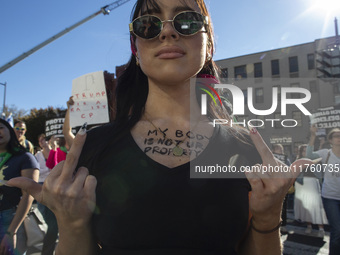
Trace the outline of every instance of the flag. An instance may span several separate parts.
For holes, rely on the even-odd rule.
[[[14,122],[12,113],[10,113],[6,120],[11,126],[12,127],[14,127]]]

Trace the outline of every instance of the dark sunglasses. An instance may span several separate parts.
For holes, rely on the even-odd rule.
[[[163,28],[165,22],[171,22],[175,30],[181,35],[186,36],[190,36],[195,34],[199,32],[204,26],[208,24],[208,17],[201,14],[197,12],[191,11],[186,11],[178,13],[172,20],[162,20],[156,16],[152,15],[146,15],[139,17],[132,21],[129,25],[130,32],[139,37],[145,39],[152,39],[157,37],[161,32]]]

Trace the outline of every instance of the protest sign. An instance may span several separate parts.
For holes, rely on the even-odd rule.
[[[56,119],[51,119],[45,122],[45,134],[48,139],[54,135],[59,136],[63,136],[62,127],[63,127],[64,119],[65,118],[54,118]]]
[[[292,137],[288,135],[285,136],[275,137],[276,136],[270,137],[270,144],[286,144],[288,145],[292,143],[293,141]]]
[[[63,124],[65,119],[63,118],[56,118],[48,120],[45,123],[45,135],[47,138],[51,138],[54,135],[58,137],[63,137]],[[72,133],[75,134],[76,134],[76,130],[74,129],[72,129]]]
[[[104,74],[101,70],[98,72],[90,73],[82,76],[73,80],[72,87],[72,93],[74,105],[70,107],[70,123],[71,127],[82,126],[86,122],[90,125],[94,124],[98,124],[105,123],[109,122],[108,103],[105,85]]]
[[[311,125],[315,124],[317,128],[322,129],[340,128],[340,109],[336,109],[333,107],[329,107],[327,108],[322,108],[318,109],[315,113],[312,114],[311,119]]]

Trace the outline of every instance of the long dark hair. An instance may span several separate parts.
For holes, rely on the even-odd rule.
[[[4,124],[7,129],[9,130],[10,135],[10,139],[6,147],[7,152],[11,153],[13,155],[18,155],[23,153],[26,151],[24,147],[21,145],[20,144],[13,129],[8,122],[0,118],[0,123]]]
[[[130,131],[142,117],[144,112],[149,91],[148,78],[137,64],[136,59],[134,54],[136,49],[135,42],[136,37],[132,34],[130,35],[132,52],[129,62],[126,64],[125,69],[118,79],[117,86],[115,94],[116,98],[116,116],[114,122],[112,123],[113,127],[106,135],[106,139],[99,141],[99,149],[95,154],[93,162],[99,162],[102,155],[105,155],[107,150],[122,137]],[[203,15],[209,17],[209,23],[205,27],[208,37],[208,45],[212,55],[210,60],[205,65],[199,73],[199,75],[209,75],[218,79],[220,73],[220,69],[216,65],[212,59],[214,51],[214,41],[213,30],[210,15],[204,2],[204,0],[195,0]],[[151,9],[155,10],[159,10],[160,8],[156,0],[137,0],[131,14],[131,21],[138,17],[142,11],[147,11]],[[208,104],[208,116],[212,119],[225,119],[230,120],[231,118],[226,109],[216,109],[213,105],[212,99]],[[235,128],[229,128],[228,131],[233,135],[243,140],[245,131],[243,129]],[[201,96],[197,95],[198,102]]]
[[[118,80],[117,88],[116,92],[117,112],[115,121],[117,125],[118,130],[130,130],[141,118],[144,112],[146,102],[149,90],[148,83],[148,79],[136,62],[134,52],[136,48],[135,43],[135,36],[131,33],[131,43],[132,53],[129,61],[124,71]],[[214,51],[214,40],[213,29],[209,12],[203,0],[195,0],[203,15],[209,17],[209,23],[205,27],[208,37],[208,45],[212,55],[210,60],[205,65],[199,74],[213,76],[218,79],[220,72],[220,70],[212,59]],[[133,9],[131,15],[131,20],[133,20],[139,16],[142,11],[147,11],[150,9],[159,10],[160,8],[156,0],[138,0]],[[212,119],[222,118],[230,120],[230,117],[227,111],[217,112],[210,107],[208,113]]]

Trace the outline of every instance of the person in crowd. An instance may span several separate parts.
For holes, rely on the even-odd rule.
[[[51,170],[51,169],[46,166],[46,161],[49,155],[51,148],[47,141],[46,142],[46,138],[45,134],[40,134],[38,137],[38,142],[41,149],[35,154],[35,156],[40,166],[39,184],[40,183],[42,184],[45,180],[46,178],[49,174]]]
[[[27,130],[25,122],[21,121],[16,121],[14,124],[14,128],[16,136],[20,143],[26,150],[27,151],[34,155],[34,147],[32,143],[28,140],[26,139],[25,134]]]
[[[58,236],[58,228],[56,219],[54,214],[49,208],[42,204],[38,202],[38,208],[42,214],[46,223],[48,227],[46,234],[43,241],[43,245],[41,255],[53,255],[55,249],[56,243]],[[51,148],[50,144],[46,140],[45,134],[41,134],[38,138],[39,145],[42,149],[35,154],[40,166],[40,170],[39,183],[43,184],[45,180],[50,173],[51,169],[46,166],[46,162],[50,154]]]
[[[281,144],[273,144],[272,147],[272,151],[275,157],[279,160],[283,162],[287,165],[291,165],[291,163],[289,159],[285,154],[283,145]],[[287,233],[288,232],[286,227],[287,225],[287,212],[288,196],[289,194],[287,193],[284,200],[281,214],[282,220],[281,232],[283,233]]]
[[[46,166],[51,169],[56,166],[59,162],[66,160],[67,150],[65,146],[65,139],[62,137],[51,136],[49,143],[51,147],[48,157],[46,161]]]
[[[25,241],[26,243],[25,231],[22,225],[24,219],[30,208],[34,198],[25,191],[14,187],[5,186],[6,180],[16,177],[21,176],[37,181],[39,177],[39,168],[38,163],[33,155],[25,151],[25,149],[20,144],[12,127],[4,120],[0,118],[0,202],[0,255],[24,254],[26,247]]]
[[[70,107],[74,104],[73,97],[72,95],[67,102],[67,110],[65,116],[65,118],[63,126],[63,134],[67,144],[70,149],[71,147],[75,136],[72,132],[72,128],[70,125]]]
[[[272,255],[281,254],[280,233],[282,202],[296,175],[293,171],[270,173],[251,171],[237,175],[238,178],[200,178],[190,178],[191,166],[226,164],[230,161],[261,170],[265,165],[288,167],[276,160],[256,129],[248,131],[236,126],[213,126],[209,123],[218,116],[230,119],[225,109],[215,108],[213,104],[207,104],[209,115],[202,115],[198,101],[200,97],[198,86],[195,94],[190,92],[190,80],[199,77],[205,77],[204,81],[209,84],[218,82],[218,70],[212,59],[214,44],[211,19],[203,0],[138,0],[133,11],[133,17],[130,25],[132,56],[119,80],[116,93],[117,105],[116,119],[113,123],[96,128],[87,133],[85,124],[80,130],[74,140],[65,162],[57,165],[46,179],[43,186],[22,178],[11,179],[7,184],[25,188],[39,201],[46,204],[56,215],[60,234],[56,254],[142,254],[146,255],[157,254],[169,255],[190,254],[200,255],[217,254],[268,254]],[[298,161],[296,165],[311,161]]]
[[[330,227],[330,240],[329,255],[335,255],[340,254],[340,174],[339,170],[340,166],[340,129],[338,128],[333,129],[328,133],[327,138],[328,141],[331,146],[331,149],[325,149],[314,151],[314,145],[316,137],[317,128],[314,124],[310,130],[310,138],[309,143],[307,147],[306,154],[307,157],[312,159],[315,158],[322,158],[322,163],[327,165],[324,171],[323,181],[321,194],[322,198],[323,204]]]
[[[299,220],[307,223],[307,228],[304,233],[310,234],[312,231],[312,224],[317,224],[319,227],[319,231],[318,236],[323,238],[325,233],[323,225],[328,223],[326,215],[323,206],[321,198],[321,190],[320,183],[316,175],[309,169],[310,171],[303,172],[300,176],[295,183],[294,211],[294,216],[296,220]],[[302,158],[306,158],[307,143],[299,146],[297,159]]]

